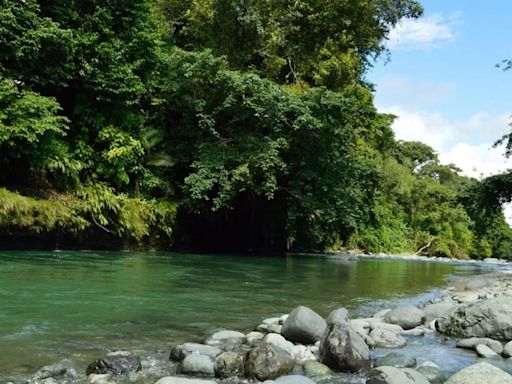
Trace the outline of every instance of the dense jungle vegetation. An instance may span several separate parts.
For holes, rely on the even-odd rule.
[[[512,257],[512,233],[500,209],[510,182],[479,181],[461,176],[454,166],[441,164],[432,148],[418,142],[397,142],[390,127],[395,117],[378,113],[373,103],[372,86],[364,77],[376,59],[387,55],[385,44],[388,33],[401,19],[421,17],[423,7],[415,0],[133,0],[0,0],[0,240],[4,246],[138,247],[177,247],[206,251],[257,251],[316,250],[347,247],[376,252],[414,252],[451,257]]]

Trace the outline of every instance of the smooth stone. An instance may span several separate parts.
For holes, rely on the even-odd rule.
[[[500,369],[492,365],[485,362],[481,362],[465,368],[452,376],[444,384],[483,384],[481,383],[490,384],[512,384],[512,376]]]
[[[422,324],[425,320],[425,314],[421,310],[416,307],[411,306],[409,307],[402,307],[394,309],[389,312],[385,315],[384,320],[389,323],[400,325],[404,330],[414,328]]]
[[[370,371],[368,379],[366,380],[366,384],[429,384],[428,380],[420,373],[415,370],[408,368],[401,368],[403,369],[387,366],[383,366],[381,367],[375,368]]]
[[[476,292],[467,291],[465,292],[460,292],[453,296],[453,299],[459,303],[464,304],[474,303],[474,302],[478,301],[480,297],[478,293]]]
[[[439,331],[453,337],[486,337],[498,340],[508,341],[512,339],[512,300],[506,296],[497,298],[480,301],[470,305],[460,307],[449,316],[438,320],[435,325]]]
[[[40,369],[33,375],[32,380],[42,380],[48,378],[55,378],[65,376],[69,376],[73,377],[77,374],[75,369],[74,369],[70,360],[65,359],[61,361],[47,366],[45,366]]]
[[[490,358],[498,356],[499,355],[486,345],[482,344],[478,344],[476,347],[476,351],[478,354],[480,356],[484,358]]]
[[[465,289],[468,290],[478,290],[485,287],[489,286],[491,282],[491,280],[487,278],[479,277],[475,277],[465,281]]]
[[[195,379],[191,378],[178,377],[172,376],[167,376],[169,377],[164,377],[158,380],[155,384],[216,384],[216,382],[212,380]]]
[[[350,372],[354,372],[370,368],[370,353],[369,348],[364,340],[353,328],[348,322],[337,324],[330,324],[327,329],[322,338],[319,349],[320,361],[335,371]]]
[[[398,333],[383,329],[376,328],[370,332],[370,336],[375,343],[376,347],[391,348],[399,348],[405,346],[408,342]]]
[[[89,375],[88,376],[88,383],[91,384],[111,384],[114,382],[109,380],[113,376],[110,374],[91,374]]]
[[[217,356],[214,366],[215,375],[220,378],[227,378],[239,376],[244,376],[244,365],[243,356],[235,352],[223,352]]]
[[[179,362],[189,355],[194,353],[199,354],[210,356],[214,358],[222,352],[222,350],[214,346],[202,344],[194,343],[186,343],[179,345],[172,349],[170,355],[171,360]]]
[[[109,374],[120,375],[138,371],[142,369],[140,358],[131,352],[125,351],[118,351],[109,353],[101,359],[96,360],[89,365],[86,370],[86,375],[95,374]]]
[[[294,358],[295,362],[299,364],[303,364],[305,361],[312,360],[316,360],[316,357],[312,351],[307,347],[303,345],[294,345],[291,352],[293,358]]]
[[[417,371],[427,378],[428,381],[432,384],[441,384],[446,381],[446,377],[444,373],[439,366],[434,363],[430,361],[426,361],[416,368]]]
[[[269,325],[274,324],[279,325],[280,323],[280,318],[278,317],[271,317],[273,318],[268,318],[263,320],[262,323],[265,324]]]
[[[308,360],[307,362],[306,360],[302,366],[303,374],[309,377],[317,377],[328,376],[332,374],[332,373],[331,369],[327,366],[326,365],[314,360]]]
[[[425,334],[425,329],[423,328],[417,327],[415,328],[401,331],[400,334],[404,336],[415,336],[417,337],[426,335]]]
[[[292,355],[294,344],[287,340],[282,336],[278,334],[274,333],[269,333],[264,337],[263,342],[271,344],[279,348],[280,348],[291,355]]]
[[[499,341],[488,338],[479,338],[473,337],[475,338],[470,338],[459,340],[457,344],[457,348],[463,348],[476,350],[477,345],[481,344],[485,345],[491,349],[498,354],[502,353],[504,349],[502,345]]]
[[[211,345],[220,344],[227,342],[232,343],[241,343],[245,342],[246,338],[245,334],[237,331],[227,330],[223,330],[215,333],[209,337],[206,343]]]
[[[375,318],[383,318],[392,310],[390,309],[382,309],[384,310],[379,311],[372,316]]]
[[[299,306],[292,311],[282,326],[281,334],[288,340],[305,344],[313,344],[321,338],[327,326],[326,321],[320,316],[312,310],[303,306]]]
[[[431,321],[442,317],[447,316],[455,310],[459,306],[449,302],[438,302],[440,303],[429,304],[425,305],[422,309],[424,313],[426,318],[426,323]]]
[[[412,357],[408,357],[403,354],[395,352],[392,352],[382,357],[377,359],[374,364],[375,367],[386,366],[390,366],[398,368],[410,368],[416,366],[416,359]]]
[[[275,383],[286,384],[315,384],[315,382],[308,378],[308,377],[300,375],[289,375],[285,376],[282,376],[275,380]]]
[[[187,356],[180,363],[178,367],[178,372],[182,374],[195,375],[202,375],[213,376],[215,372],[214,368],[215,362],[211,356],[198,354],[194,353]]]
[[[403,329],[400,325],[387,323],[374,323],[372,327],[372,331],[374,329],[383,329],[391,332],[400,333],[404,331],[404,327]]]
[[[503,356],[508,357],[512,357],[512,341],[510,341],[504,346],[503,351]]]
[[[342,307],[330,312],[330,313],[326,319],[327,324],[333,324],[342,323],[346,322],[349,316],[348,310]]]
[[[251,343],[255,341],[261,340],[265,337],[265,333],[253,331],[246,334],[246,339],[247,343]]]
[[[275,379],[280,376],[288,374],[293,370],[295,363],[292,357],[287,353],[281,349],[271,344],[265,343],[253,348],[245,355],[244,360],[245,374],[250,378],[254,378],[260,381],[271,380]]]

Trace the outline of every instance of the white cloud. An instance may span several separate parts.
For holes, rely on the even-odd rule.
[[[429,49],[443,43],[451,41],[455,38],[455,34],[453,30],[453,25],[460,21],[458,12],[447,18],[440,14],[435,14],[428,17],[417,19],[405,19],[400,23],[390,32],[388,44],[390,48]]]

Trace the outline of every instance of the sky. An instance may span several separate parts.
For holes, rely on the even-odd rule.
[[[512,161],[503,157],[504,147],[492,149],[493,142],[512,129],[509,125],[512,121],[512,71],[504,72],[495,65],[506,58],[512,58],[512,0],[420,0],[425,10],[423,18],[404,21],[391,33],[387,44],[390,51],[390,61],[380,58],[366,77],[376,85],[375,103],[381,112],[392,113],[398,117],[393,126],[397,139],[422,141],[435,149],[443,163],[452,163],[459,167],[465,175],[480,178],[512,168]]]

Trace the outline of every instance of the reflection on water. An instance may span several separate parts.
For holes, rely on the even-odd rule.
[[[452,265],[369,260],[353,261],[331,257],[290,257],[286,258],[218,256],[199,256],[171,253],[146,254],[127,252],[0,252],[0,351],[9,351],[0,355],[1,375],[35,371],[41,366],[68,356],[85,363],[108,350],[123,349],[142,351],[167,350],[171,345],[188,340],[198,341],[219,327],[249,331],[263,318],[288,312],[299,304],[309,306],[323,315],[344,305],[356,314],[367,314],[387,305],[389,300],[415,300],[408,297],[425,293],[443,285],[453,273],[474,273],[474,269],[456,268]]]

